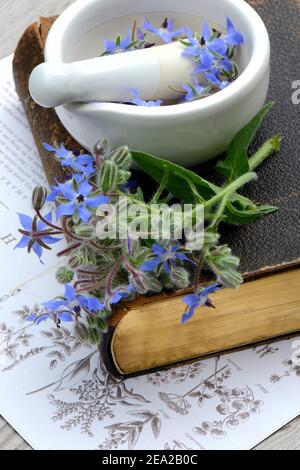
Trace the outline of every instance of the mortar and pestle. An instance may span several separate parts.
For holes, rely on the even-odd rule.
[[[233,137],[259,110],[265,101],[269,85],[270,45],[267,30],[257,13],[243,0],[187,0],[183,3],[178,0],[79,0],[73,4],[56,20],[49,33],[45,49],[45,62],[33,71],[30,81],[30,92],[35,101],[44,107],[55,107],[60,120],[69,132],[82,146],[91,151],[96,141],[103,137],[108,139],[115,145],[126,143],[131,148],[154,154],[188,167],[209,160],[224,151]],[[140,97],[146,100],[160,99],[171,100],[179,96],[169,88],[180,88],[183,82],[193,81],[192,74],[195,65],[181,54],[184,46],[177,42],[146,49],[99,57],[103,40],[115,38],[117,32],[126,37],[128,29],[136,19],[139,23],[146,18],[157,24],[165,17],[174,18],[177,26],[189,26],[195,31],[199,31],[204,20],[221,31],[225,31],[226,17],[230,17],[239,31],[243,34],[245,41],[239,52],[237,59],[240,75],[230,86],[208,97],[191,102],[153,107],[140,107],[123,104],[131,99],[130,88],[139,89]]]

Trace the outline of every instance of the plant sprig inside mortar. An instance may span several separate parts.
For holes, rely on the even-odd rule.
[[[194,63],[194,69],[190,81],[182,84],[182,89],[171,89],[179,94],[176,103],[202,99],[227,87],[237,78],[239,73],[235,58],[237,50],[244,42],[243,36],[235,27],[231,19],[227,17],[227,30],[224,34],[209,26],[207,22],[203,22],[202,29],[194,33],[189,26],[176,29],[174,20],[165,18],[161,25],[157,27],[148,20],[143,21],[139,27],[135,21],[133,28],[129,28],[127,34],[123,39],[119,34],[115,40],[104,40],[104,50],[101,54],[102,56],[121,53],[126,53],[134,50],[154,47],[161,44],[179,41],[184,46],[182,55]],[[164,104],[163,100],[145,101],[139,97],[139,90],[131,89],[132,100],[127,103],[139,106],[160,106]]]
[[[248,159],[248,148],[262,120],[270,108],[269,103],[257,115],[236,137],[230,145],[225,160],[218,162],[216,169],[224,178],[223,186],[217,186],[191,171],[169,162],[147,154],[131,150],[126,146],[111,149],[107,141],[102,140],[96,144],[94,154],[90,155],[69,151],[62,145],[58,148],[45,144],[45,148],[52,153],[62,166],[73,172],[69,180],[51,187],[49,196],[45,188],[37,187],[33,193],[34,217],[19,214],[22,237],[16,248],[27,248],[28,252],[34,252],[41,259],[44,250],[48,250],[65,235],[70,244],[57,256],[66,258],[66,265],[57,271],[57,280],[65,285],[61,297],[45,302],[43,312],[39,314],[32,312],[26,320],[38,323],[51,318],[58,325],[64,321],[74,321],[80,338],[97,344],[107,328],[107,320],[119,303],[130,300],[137,296],[191,287],[191,293],[183,298],[182,322],[186,323],[200,306],[214,307],[209,295],[221,288],[238,288],[243,279],[238,270],[239,260],[231,251],[230,247],[220,242],[219,223],[238,225],[245,224],[276,210],[274,206],[260,206],[240,194],[238,189],[257,178],[255,170],[273,151],[279,151],[281,138],[277,136],[272,137],[253,155]],[[175,225],[187,221],[177,219],[186,215],[179,210],[188,202],[192,207],[201,204],[204,208],[204,237],[200,248],[194,244],[198,228],[192,209],[192,231],[181,238],[167,237],[163,230],[155,240],[149,226],[142,223],[149,213],[161,204],[167,207]],[[124,218],[117,221],[120,229],[113,238],[99,235],[98,227],[107,217],[107,210],[118,212],[125,200],[127,207]],[[131,177],[130,167],[133,160],[160,185],[150,197]],[[138,237],[124,236],[123,228],[138,221],[143,228]],[[212,282],[208,285],[202,282],[204,270],[211,272]],[[55,213],[59,222],[53,221]],[[177,205],[172,204],[177,197]]]

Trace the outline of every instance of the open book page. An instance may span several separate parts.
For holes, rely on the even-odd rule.
[[[59,328],[49,319],[37,326],[25,320],[29,312],[43,310],[42,303],[62,293],[63,287],[55,281],[56,259],[54,251],[45,256],[43,266],[34,254],[28,255],[25,250],[14,250],[19,224],[16,211],[31,214],[30,196],[33,185],[46,183],[21,106],[13,90],[10,58],[0,62],[0,160],[1,175],[0,200],[1,231],[0,300],[0,413],[35,449],[169,449],[173,450],[204,449],[250,449],[300,413],[300,366],[297,357],[300,352],[300,340],[287,340],[213,358],[129,380],[117,380],[110,376],[104,368],[98,350],[78,341],[71,322]]]
[[[40,274],[57,262],[55,253],[63,248],[61,244],[55,246],[53,251],[45,254],[43,258],[45,265],[41,264],[36,255],[32,254],[24,259],[24,250],[14,249],[21,236],[18,232],[19,224],[17,212],[32,216],[33,212],[31,201],[31,194],[34,187],[38,185],[47,187],[47,183],[43,170],[22,106],[17,97],[14,87],[12,76],[12,56],[0,61],[0,190],[0,261],[0,276],[1,280],[0,287],[0,296],[5,295],[26,281]]]

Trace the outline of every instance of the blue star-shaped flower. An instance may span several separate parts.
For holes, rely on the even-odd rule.
[[[214,57],[210,60],[206,62],[202,63],[203,62],[199,61],[193,73],[196,74],[205,72],[212,73],[216,75],[218,75],[224,71],[228,73],[232,72],[233,68],[233,66],[231,60],[225,55],[222,57]]]
[[[71,285],[67,284],[65,286],[64,298],[60,299],[54,299],[49,301],[42,304],[45,309],[48,310],[49,314],[56,313],[58,317],[61,321],[69,322],[74,320],[74,315],[81,313],[81,310],[84,309],[91,313],[100,311],[104,310],[105,306],[96,298],[77,294],[75,289]]]
[[[47,195],[46,201],[50,201],[51,202],[56,201],[57,196],[62,196],[62,190],[65,184],[72,184],[73,179],[75,179],[78,185],[79,184],[85,180],[85,176],[78,174],[74,174],[71,179],[68,180],[64,183],[58,183],[57,181],[57,185],[50,185],[51,191],[51,193]]]
[[[156,271],[159,265],[161,265],[166,273],[170,273],[171,266],[174,266],[177,260],[184,261],[193,262],[183,253],[178,251],[180,248],[179,244],[175,244],[168,248],[166,248],[158,244],[153,244],[152,251],[155,256],[150,260],[145,262],[140,266],[140,270],[145,271]]]
[[[201,86],[196,78],[195,79],[193,84],[189,83],[186,83],[182,85],[182,89],[186,92],[185,99],[185,101],[192,101],[199,98],[200,97],[208,92],[208,88],[206,87]]]
[[[146,40],[145,39],[146,34],[142,31],[140,27],[138,27],[137,30],[137,36],[138,40],[142,41]]]
[[[131,103],[137,106],[154,107],[161,106],[162,102],[161,100],[157,100],[153,101],[149,100],[149,101],[142,100],[139,96],[139,94],[137,90],[132,88],[130,91],[133,95],[133,100],[129,101],[129,103]]]
[[[115,41],[109,40],[105,40],[104,43],[105,50],[104,54],[111,54],[125,52],[129,49],[132,43],[132,33],[130,28],[127,35],[123,40],[119,35]]]
[[[23,248],[27,247],[29,253],[32,249],[39,258],[42,263],[41,259],[43,248],[48,249],[48,245],[54,244],[60,241],[62,239],[51,236],[49,232],[49,227],[43,222],[36,217],[32,218],[26,215],[18,213],[19,219],[24,231],[28,233],[23,235],[21,239],[15,248]],[[45,220],[47,220],[50,224],[52,221],[52,212],[51,212],[45,216]],[[45,234],[43,235],[36,236],[35,233],[42,233],[45,232]]]
[[[79,218],[84,222],[88,222],[91,217],[91,209],[95,209],[104,204],[109,202],[109,198],[103,195],[95,195],[92,191],[92,187],[87,180],[82,180],[79,184],[75,186],[74,181],[68,183],[60,184],[59,187],[60,192],[65,199],[70,202],[63,203],[57,208],[56,213],[57,217],[68,216],[78,213]]]
[[[94,157],[88,154],[81,154],[78,152],[73,152],[65,148],[63,144],[59,147],[54,147],[46,143],[42,143],[43,146],[47,151],[55,153],[57,159],[63,167],[69,167],[76,171],[80,172],[84,174],[88,177],[95,173],[94,161],[95,161]]]
[[[190,294],[184,297],[183,300],[187,305],[187,308],[185,312],[182,317],[182,323],[185,324],[194,314],[196,308],[202,306],[213,307],[213,305],[209,299],[208,296],[212,293],[222,288],[219,284],[214,284],[202,290],[199,294]]]
[[[231,83],[228,81],[221,81],[217,76],[212,73],[206,73],[205,75],[208,81],[213,85],[217,87],[221,90],[225,89]]]
[[[228,45],[233,46],[238,46],[245,42],[242,34],[238,31],[236,30],[234,25],[232,21],[227,16],[227,33],[224,37],[224,40]]]
[[[127,285],[129,286],[123,288],[119,288],[112,294],[108,300],[108,303],[112,305],[114,305],[118,303],[122,300],[127,298],[134,292],[135,292],[133,287],[131,285]]]
[[[174,30],[174,20],[168,20],[168,18],[167,17],[159,28],[155,27],[149,20],[145,20],[143,23],[143,27],[148,31],[158,36],[166,43],[170,43],[175,38],[181,36],[186,33],[186,28],[181,28],[175,31]]]
[[[200,40],[195,36],[190,28],[187,29],[187,43],[191,45],[186,47],[182,53],[183,56],[192,57],[196,61],[200,62],[196,68],[195,73],[207,70],[211,70],[213,63],[213,61],[216,56],[217,55],[222,57],[226,55],[227,45],[223,39],[219,38],[214,38],[211,30],[206,22],[203,23],[202,34]]]

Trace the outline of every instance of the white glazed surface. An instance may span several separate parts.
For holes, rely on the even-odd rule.
[[[127,144],[134,149],[149,152],[185,166],[192,166],[213,158],[225,150],[233,136],[255,115],[265,101],[269,84],[270,43],[267,31],[262,21],[255,11],[243,0],[187,0],[183,3],[179,0],[92,0],[78,0],[62,14],[51,29],[46,45],[46,61],[53,63],[72,61],[81,41],[100,25],[119,18],[122,26],[120,33],[128,29],[128,21],[121,17],[150,17],[160,12],[163,18],[166,12],[180,24],[181,13],[204,18],[208,21],[224,27],[228,15],[244,35],[246,43],[242,47],[241,67],[243,71],[237,80],[227,88],[203,100],[157,108],[146,108],[113,103],[74,103],[58,107],[56,111],[64,125],[77,141],[90,151],[99,138],[106,137],[114,144]],[[93,51],[86,50],[83,55],[83,59],[92,56]],[[111,39],[120,30],[111,32]]]

